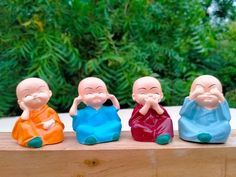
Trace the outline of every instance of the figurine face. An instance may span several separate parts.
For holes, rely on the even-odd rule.
[[[48,86],[46,82],[41,79],[37,78],[29,78],[24,80],[19,83],[16,90],[18,101],[19,105],[22,101],[28,108],[33,110],[38,109],[47,104],[52,94],[52,92],[50,91]]]
[[[79,84],[79,88],[78,89],[79,95],[84,103],[87,105],[97,108],[104,104],[108,98],[108,92],[105,84],[101,79],[93,77],[83,79]]]
[[[217,95],[222,93],[222,86],[219,80],[216,78],[212,76],[208,75],[204,75],[195,79],[191,87],[191,89],[190,94],[194,92],[199,92],[199,96],[196,97],[195,100],[198,104],[204,107],[208,108],[212,108],[216,107],[219,103],[219,99]]]
[[[149,98],[153,98],[154,100],[158,100],[159,103],[163,97],[163,95],[162,91],[161,86],[158,80],[152,77],[142,77],[135,81],[134,85],[133,86],[133,95],[132,93],[133,100],[140,104],[144,105],[147,99]]]

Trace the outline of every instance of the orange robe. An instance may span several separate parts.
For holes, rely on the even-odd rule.
[[[60,120],[58,114],[51,108],[47,106],[49,105],[46,105],[41,108],[42,109],[30,111],[29,119],[28,120],[24,120],[20,117],[16,122],[12,132],[12,137],[17,140],[18,143],[23,146],[27,146],[27,143],[32,139],[36,137],[40,137],[43,141],[43,145],[49,144],[53,144],[61,142],[64,140],[64,132],[63,134],[64,125]],[[48,129],[47,130],[43,128],[43,124],[41,123],[52,119],[56,120],[54,125],[53,125]]]

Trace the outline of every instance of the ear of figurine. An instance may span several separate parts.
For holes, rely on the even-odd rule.
[[[80,96],[79,94],[80,101],[86,104],[86,100],[84,99],[84,95],[82,93]]]
[[[136,94],[134,93],[133,92],[132,97],[133,101],[136,101]]]
[[[163,98],[163,94],[162,91],[159,98],[159,101],[160,103]]]
[[[49,100],[50,99],[52,95],[52,91],[50,89],[48,92],[49,96]]]
[[[163,93],[161,89],[161,87],[158,87],[159,90],[155,93],[157,94],[153,94],[156,96],[154,98],[158,100],[158,104],[163,98]]]
[[[27,108],[27,107],[24,103],[23,101],[19,100],[17,101],[19,106],[21,109],[22,110],[26,110]]]
[[[162,99],[163,98],[163,94],[162,89],[159,94],[160,94],[160,98]]]
[[[84,102],[84,95],[80,95],[78,96],[82,102],[83,100]]]

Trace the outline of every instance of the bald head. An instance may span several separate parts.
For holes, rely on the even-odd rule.
[[[48,84],[43,80],[39,78],[29,78],[27,79],[26,79],[20,82],[17,86],[16,90],[16,94],[18,99],[22,99],[21,98],[24,94],[26,92],[30,92],[32,90],[36,90],[42,88],[47,89],[45,90],[49,90]]]
[[[161,85],[159,81],[155,78],[150,76],[144,76],[146,77],[142,77],[136,80],[133,85],[133,93],[138,89],[142,88],[143,87],[149,86],[150,85],[154,87],[155,86],[156,88],[157,86],[159,90],[162,91],[161,89]]]
[[[163,95],[161,85],[159,81],[155,78],[154,77],[146,76],[147,77],[143,77],[136,80],[133,85],[133,92],[132,97],[134,101],[140,104],[144,105],[148,97],[156,98],[158,97],[159,102],[163,97]]]
[[[79,86],[78,84],[78,89],[79,95],[83,95],[85,90],[94,89],[102,89],[107,91],[107,88],[105,83],[100,79],[96,77],[88,77],[80,81]]]
[[[216,77],[209,75],[204,75],[197,77],[193,82],[191,87],[191,91],[189,92],[193,92],[197,85],[199,85],[207,88],[209,87],[216,86],[219,91],[222,92],[222,87],[221,83]]]

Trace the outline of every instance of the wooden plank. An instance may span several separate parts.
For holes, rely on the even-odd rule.
[[[236,177],[236,130],[233,130],[226,144],[215,144],[211,145],[191,143],[180,140],[177,134],[171,144],[162,146],[154,143],[146,143],[133,141],[130,132],[123,132],[120,141],[89,146],[78,144],[73,132],[67,132],[63,143],[53,145],[45,146],[39,149],[33,149],[21,147],[11,138],[10,133],[0,133],[0,177],[77,177],[210,177]]]

